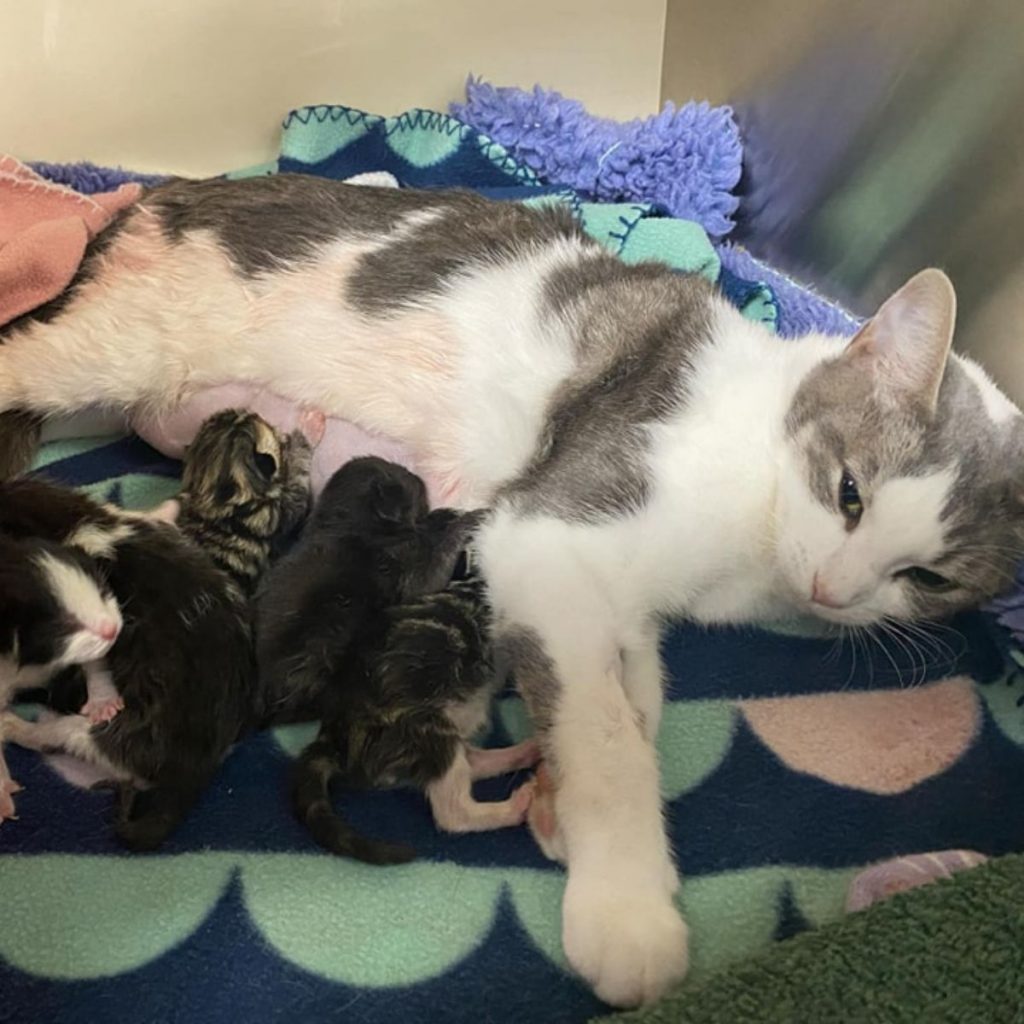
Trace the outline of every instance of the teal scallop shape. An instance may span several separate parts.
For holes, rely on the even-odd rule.
[[[561,933],[561,907],[566,881],[565,871],[560,868],[546,871],[531,869],[506,869],[502,874],[518,918],[536,948],[556,965],[569,970],[562,948]]]
[[[723,762],[731,746],[736,726],[737,713],[733,703],[726,701],[672,701],[665,704],[657,743],[661,775],[662,796],[666,799],[672,800],[697,787]]]
[[[346,984],[377,988],[409,985],[441,975],[484,941],[493,923],[504,872],[498,869],[472,869],[453,864],[424,862],[385,869],[327,856],[267,854],[247,857],[243,869],[244,897],[251,919],[268,943],[283,957],[306,970]]]
[[[443,123],[428,129],[418,125],[408,128],[401,126],[388,134],[386,140],[389,147],[398,155],[417,168],[427,168],[441,163],[456,153],[461,145],[461,134],[456,131],[447,131]]]
[[[315,739],[319,726],[318,722],[308,722],[276,727],[269,732],[279,748],[288,756],[294,758]]]
[[[990,714],[1002,732],[1017,745],[1024,746],[1024,667],[1010,672],[1002,678],[990,683],[977,686],[978,690]]]
[[[300,112],[303,116],[290,116],[282,135],[281,156],[310,164],[319,163],[366,135],[370,129],[380,123],[381,118],[345,108],[327,108],[307,108]]]
[[[0,877],[0,903],[3,907],[3,927],[0,931],[0,957],[20,970],[38,976],[64,980],[83,980],[115,975],[147,965],[190,936],[210,913],[229,882],[235,861],[233,856],[197,854],[163,858],[102,857],[55,854],[4,857]]]

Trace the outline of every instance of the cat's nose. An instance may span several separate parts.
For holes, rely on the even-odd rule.
[[[821,581],[816,573],[812,585],[812,592],[811,599],[813,603],[829,608],[836,609],[844,607],[844,602],[838,600],[832,595]]]
[[[119,633],[119,626],[117,622],[112,619],[105,619],[100,622],[94,631],[99,637],[105,641],[114,641],[117,637]]]

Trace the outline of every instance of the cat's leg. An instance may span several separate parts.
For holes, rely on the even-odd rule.
[[[499,627],[499,640],[541,735],[554,785],[555,816],[563,837],[569,878],[563,904],[563,941],[567,959],[605,1001],[622,1007],[653,1002],[684,976],[688,965],[687,930],[675,906],[670,881],[675,875],[663,823],[656,752],[639,725],[624,688],[621,646],[631,628],[619,620],[618,596],[604,576],[592,535],[565,524],[500,514],[483,527],[477,544]]]
[[[520,785],[507,800],[483,802],[474,799],[471,789],[474,774],[466,752],[460,744],[452,764],[442,777],[425,787],[436,824],[444,831],[453,832],[484,831],[518,825],[524,821],[533,793],[533,780]]]
[[[636,712],[641,730],[651,743],[656,741],[661,719],[664,691],[664,670],[659,649],[659,637],[656,633],[624,647],[622,653],[623,684],[630,703]]]
[[[124,707],[124,703],[105,664],[101,660],[83,665],[87,688],[87,701],[80,711],[80,715],[86,717],[91,724],[100,724],[114,718]]]
[[[101,767],[109,778],[129,781],[131,776],[123,770],[114,766],[98,748],[91,734],[92,724],[83,715],[64,715],[37,722],[29,722],[9,712],[2,714],[4,732],[9,740],[22,747],[46,753],[62,751]]]
[[[529,739],[517,744],[503,748],[484,749],[468,746],[466,752],[473,780],[485,779],[532,767],[540,760],[541,754],[538,742],[534,739]]]

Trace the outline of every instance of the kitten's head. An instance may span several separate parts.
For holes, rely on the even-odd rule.
[[[1008,586],[1024,550],[1024,425],[1021,414],[974,363],[949,354],[955,317],[955,293],[946,275],[926,269],[895,293],[838,356],[815,367],[798,388],[786,421],[787,439],[781,462],[775,513],[776,563],[797,608],[839,624],[864,625],[886,619],[935,618],[984,601]]]
[[[428,514],[429,507],[425,485],[420,478],[400,465],[371,455],[350,460],[331,476],[319,498],[310,523],[311,529],[331,529],[338,528],[371,536],[380,533],[390,533],[416,524]]]
[[[275,429],[256,413],[229,408],[206,419],[186,452],[183,469],[182,490],[191,510],[202,518],[257,518],[280,500],[285,487],[297,472],[308,471],[312,448],[300,433],[285,435]]]
[[[0,660],[13,665],[16,676],[26,670],[41,675],[71,665],[83,664],[103,657],[114,644],[122,628],[122,616],[117,602],[96,563],[79,550],[34,540],[17,540],[0,537]]]

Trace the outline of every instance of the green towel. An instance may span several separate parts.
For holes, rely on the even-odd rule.
[[[1007,1024],[1024,1021],[1024,854],[998,859],[949,879],[906,892],[838,922],[780,944],[767,953],[679,991],[652,1008],[603,1019],[606,1024],[856,1024]]]

